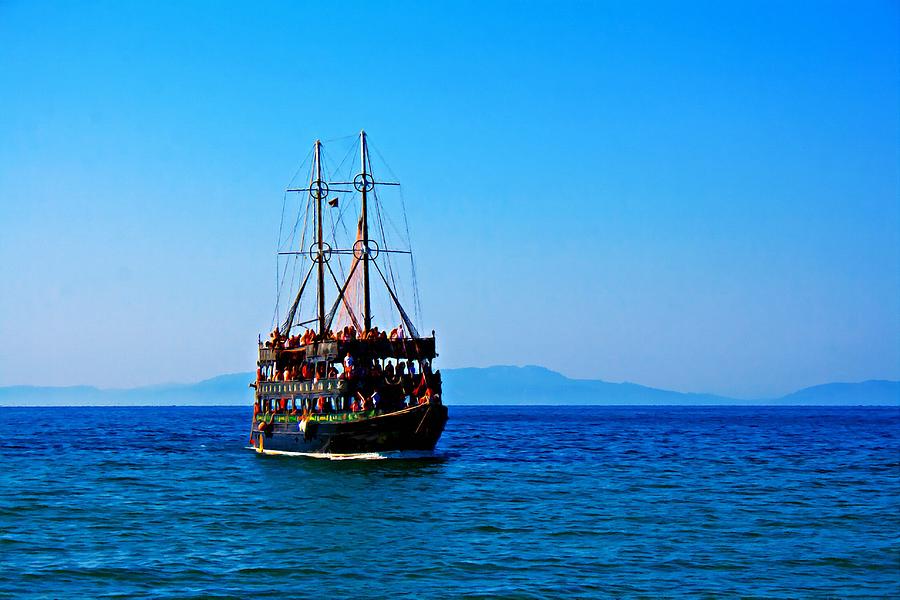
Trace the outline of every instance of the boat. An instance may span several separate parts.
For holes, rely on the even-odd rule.
[[[293,184],[286,189],[277,257],[278,285],[273,329],[266,340],[258,338],[257,378],[250,385],[255,391],[249,447],[261,454],[289,454],[329,456],[433,453],[449,416],[443,401],[440,372],[432,367],[437,354],[435,332],[423,337],[400,299],[397,261],[406,258],[411,266],[415,303],[418,308],[415,270],[402,195],[401,204],[406,232],[405,248],[393,246],[384,222],[391,219],[382,198],[385,190],[400,191],[399,182],[375,179],[366,132],[358,135],[358,171],[342,169],[348,156],[357,150],[356,138],[342,163],[328,172],[322,142],[316,139],[308,159],[308,177],[300,187]],[[373,320],[373,304],[380,300],[382,315],[395,319],[380,326]],[[294,223],[285,220],[288,197],[299,199]],[[355,236],[351,236],[343,217],[349,213],[356,221]],[[280,301],[283,292],[291,301],[282,320]]]

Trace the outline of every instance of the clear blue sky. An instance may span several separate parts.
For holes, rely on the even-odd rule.
[[[331,138],[366,130],[403,182],[418,260],[425,330],[438,329],[442,367],[540,363],[571,376],[631,381],[678,390],[766,397],[824,381],[900,377],[900,11],[896,2],[785,2],[407,3],[43,2],[6,1],[0,11],[0,383],[131,385],[196,379],[253,368],[256,336],[269,327],[274,299],[274,248],[284,187],[316,137]]]

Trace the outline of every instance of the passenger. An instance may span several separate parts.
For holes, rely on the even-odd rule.
[[[431,379],[431,387],[436,395],[440,395],[442,391],[442,379],[440,370],[433,372]]]
[[[343,361],[344,369],[347,373],[348,372],[352,373],[354,364],[354,360],[350,353],[347,353]]]
[[[352,374],[353,378],[364,382],[370,371],[370,365],[369,361],[365,361],[355,365]]]
[[[392,329],[389,335],[389,340],[392,341],[396,341],[398,338],[398,332],[397,328],[393,328],[395,329]]]
[[[259,366],[257,369],[256,375],[257,373],[256,381],[258,382],[263,380],[262,370]]]
[[[388,339],[387,334],[383,331],[381,331],[378,335],[377,339],[381,341],[387,341]]]
[[[433,395],[432,389],[429,386],[418,400],[418,404],[421,405],[429,403]]]
[[[311,379],[312,375],[312,368],[308,362],[304,362],[301,369],[301,374],[302,380],[307,380]]]
[[[338,377],[338,372],[335,366],[331,364],[328,370],[327,376],[329,379],[333,379]]]
[[[401,380],[401,401],[405,404],[411,404],[413,392],[416,386],[416,381],[413,375],[406,372],[406,362],[401,362],[398,366],[397,372]],[[407,398],[411,399],[409,403],[405,402]]]
[[[427,380],[426,382],[424,375],[420,375],[411,393],[413,397],[417,398],[421,397],[424,393],[428,386]]]
[[[278,348],[284,348],[285,341],[286,341],[284,336],[282,336],[277,326],[272,333],[272,337],[273,347]]]
[[[413,392],[413,396],[420,397],[425,393],[426,389],[430,388],[432,379],[431,375],[430,363],[427,361],[421,361],[422,373],[419,379],[416,387]]]
[[[402,378],[394,369],[393,365],[389,363],[385,369],[384,383],[382,389],[382,394],[384,401],[385,408],[388,410],[395,410],[401,407],[404,403],[402,383]]]

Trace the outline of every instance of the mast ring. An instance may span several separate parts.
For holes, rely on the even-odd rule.
[[[357,240],[353,245],[353,256],[358,260],[362,260],[367,255],[370,260],[374,260],[379,255],[379,247],[376,241],[369,239],[368,244],[364,244],[363,240]]]
[[[323,242],[322,253],[321,252],[322,261],[326,263],[330,261],[332,254],[332,247],[327,242]],[[314,262],[319,262],[319,252],[317,243],[311,244],[308,252],[310,259]]]
[[[310,183],[309,194],[313,199],[320,200],[326,198],[329,194],[329,190],[328,183],[322,180],[317,180]]]
[[[360,192],[365,191],[367,192],[373,190],[375,183],[374,179],[369,173],[359,173],[354,179],[353,184],[355,189]]]

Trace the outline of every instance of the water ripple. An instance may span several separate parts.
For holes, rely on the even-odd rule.
[[[900,590],[900,410],[887,408],[703,408],[641,407],[493,408],[451,407],[449,426],[435,456],[420,461],[396,456],[351,460],[259,456],[245,449],[249,412],[242,408],[3,409],[0,420],[0,597],[191,598],[278,598],[302,596],[397,598],[720,597],[897,597]]]

